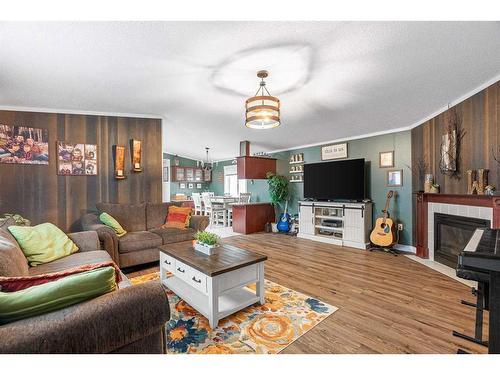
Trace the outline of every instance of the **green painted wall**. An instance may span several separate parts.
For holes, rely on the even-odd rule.
[[[384,206],[388,190],[393,190],[397,193],[391,204],[391,216],[404,225],[399,244],[412,245],[412,176],[406,165],[411,165],[411,131],[400,132],[361,139],[348,141],[348,158],[352,159],[359,158],[364,158],[367,164],[367,197],[372,199],[374,203],[374,219],[379,216]],[[289,159],[292,154],[303,153],[305,163],[321,162],[321,146],[314,146],[305,148],[292,150],[271,155],[277,159],[277,172],[290,178],[289,169]],[[379,168],[379,152],[395,150],[395,169],[403,169],[403,186],[387,188],[386,183],[386,176],[388,168]],[[269,201],[266,180],[254,180],[254,184],[248,183],[248,191],[252,193],[252,201],[254,196],[261,201]],[[292,198],[289,204],[289,211],[292,215],[298,213],[298,201],[303,199],[303,183],[289,183],[292,191]]]
[[[190,183],[186,183],[186,188],[181,190],[179,182],[170,182],[170,195],[174,196],[178,193],[184,194],[188,196],[191,196],[193,192],[199,192],[208,191],[210,183],[202,183],[202,188],[197,190],[196,186],[196,182],[193,183],[195,188],[189,190],[188,185]],[[180,166],[195,167],[197,166],[197,161],[192,159],[176,156],[167,153],[163,153],[163,159],[170,159],[171,167],[176,165],[174,163],[174,158],[178,158]]]

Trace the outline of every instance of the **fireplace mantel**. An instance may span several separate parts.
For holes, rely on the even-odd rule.
[[[493,213],[492,228],[496,229],[500,229],[500,196],[475,195],[447,194],[417,193],[416,222],[416,255],[423,258],[428,258],[429,254],[428,243],[428,203],[438,203],[454,205],[460,205],[482,207],[488,207],[493,209]]]

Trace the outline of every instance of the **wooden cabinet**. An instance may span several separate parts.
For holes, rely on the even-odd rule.
[[[185,181],[185,168],[183,167],[176,166],[172,167],[172,179],[174,182],[178,182]]]
[[[276,173],[276,159],[263,157],[254,157],[247,156],[243,157],[237,157],[237,171],[238,179],[265,179],[268,172]]]
[[[194,171],[194,181],[196,182],[200,182],[204,180],[203,171],[201,168],[196,168]]]
[[[303,201],[299,203],[299,230],[298,237],[304,238],[321,242],[363,249],[367,248],[369,244],[369,235],[372,224],[372,203],[354,203],[320,202]]]
[[[192,167],[172,166],[172,182],[211,182],[211,171],[206,171],[201,168]]]
[[[185,181],[190,182],[194,182],[194,168],[185,168]]]

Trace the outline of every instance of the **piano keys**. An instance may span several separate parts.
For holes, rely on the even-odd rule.
[[[457,276],[470,279],[481,276],[489,275],[489,330],[488,349],[489,353],[500,353],[500,230],[485,228],[476,230],[464,249],[459,255],[457,270]]]

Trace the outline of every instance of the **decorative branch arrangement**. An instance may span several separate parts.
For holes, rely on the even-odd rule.
[[[442,137],[442,141],[440,149],[441,157],[439,166],[442,173],[454,178],[460,179],[461,175],[460,174],[459,167],[461,142],[466,133],[462,126],[462,117],[454,107],[453,109],[449,111],[448,121],[445,127],[445,133]]]
[[[419,189],[421,189],[424,183],[425,176],[429,171],[430,166],[426,159],[422,157],[418,157],[412,164],[412,166],[408,165],[404,165],[411,171],[413,178],[417,179]]]

